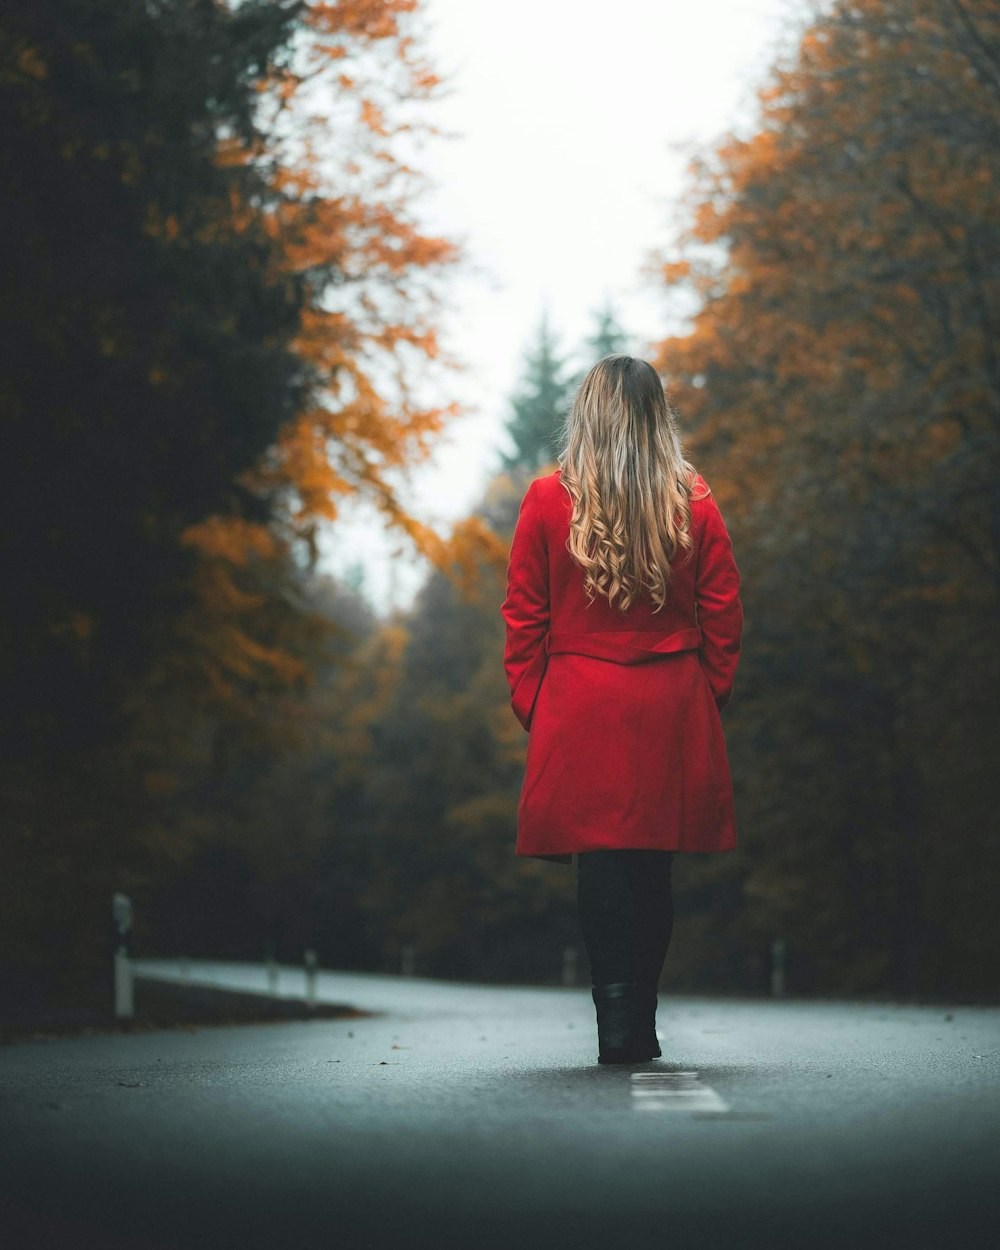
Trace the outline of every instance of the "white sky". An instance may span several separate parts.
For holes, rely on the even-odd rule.
[[[459,136],[435,140],[423,149],[422,166],[434,184],[419,208],[424,228],[464,242],[469,272],[451,275],[451,312],[442,328],[447,347],[467,365],[463,373],[448,375],[453,388],[442,400],[457,399],[475,411],[453,422],[429,461],[415,470],[403,495],[419,518],[442,532],[472,507],[495,468],[509,396],[519,376],[523,354],[545,305],[566,355],[592,330],[594,309],[609,295],[639,355],[646,344],[675,330],[657,293],[639,271],[649,251],[667,242],[677,225],[670,202],[684,189],[687,144],[708,145],[728,130],[746,131],[756,114],[755,92],[805,4],[795,0],[448,0],[425,0],[431,59],[452,90],[427,110],[438,126]],[[379,609],[409,603],[427,573],[426,563],[412,557],[406,536],[389,535],[375,509],[349,508],[325,536],[322,567],[337,575],[357,560],[365,565],[365,593]]]

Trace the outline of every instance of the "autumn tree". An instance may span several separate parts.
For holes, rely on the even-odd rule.
[[[361,902],[371,871],[366,803],[369,771],[378,766],[377,725],[394,695],[407,634],[400,626],[379,621],[359,595],[325,577],[315,577],[307,586],[313,609],[339,626],[335,652],[311,657],[315,680],[295,698],[272,704],[272,727],[289,735],[283,751],[276,752],[266,743],[257,751],[244,750],[212,781],[199,769],[160,806],[161,816],[183,834],[194,824],[192,853],[162,868],[143,896],[141,937],[145,949],[162,954],[257,959],[268,949],[281,959],[298,962],[305,947],[317,948],[323,961],[341,967],[377,967],[383,950],[371,940]]]
[[[415,156],[428,128],[417,115],[438,86],[420,48],[420,15],[414,0],[248,0],[230,5],[210,0],[34,0],[5,6],[0,22],[0,175],[6,219],[0,245],[5,284],[0,316],[8,354],[0,394],[6,437],[0,524],[6,612],[0,638],[5,846],[3,908],[13,948],[48,957],[37,931],[41,898],[71,926],[116,884],[142,890],[166,855],[179,856],[179,794],[197,811],[206,787],[223,787],[248,756],[282,748],[317,664],[336,650],[335,627],[309,596],[317,526],[337,518],[337,497],[363,492],[433,561],[449,559],[452,544],[401,508],[396,483],[456,409],[434,398],[436,371],[446,365],[435,334],[437,276],[458,256],[453,245],[422,233],[412,205],[419,186]],[[87,955],[103,956],[103,917],[85,921]]]
[[[359,932],[379,935],[382,968],[398,971],[403,947],[413,947],[417,969],[424,974],[478,978],[559,980],[564,946],[579,942],[575,905],[575,879],[571,872],[515,857],[516,813],[527,739],[511,711],[502,661],[504,627],[498,608],[504,592],[507,550],[523,490],[510,475],[497,475],[469,517],[497,537],[496,548],[483,546],[462,578],[433,570],[401,624],[406,631],[392,692],[370,724],[372,751],[367,763],[355,824],[347,833],[348,848],[363,846],[368,869],[354,907],[360,906]],[[329,865],[351,862],[352,850],[330,855]],[[340,950],[351,949],[345,934]],[[336,838],[343,848],[343,828]]]
[[[693,163],[687,228],[657,258],[659,276],[669,289],[688,289],[698,302],[690,328],[662,342],[657,360],[689,429],[691,453],[712,483],[732,528],[745,578],[748,649],[732,710],[731,739],[744,835],[745,940],[757,948],[771,936],[791,936],[802,985],[905,990],[984,987],[994,926],[974,883],[996,852],[990,840],[989,758],[995,751],[996,653],[1000,378],[995,362],[1000,300],[1000,161],[998,157],[1000,16],[994,4],[969,0],[865,0],[837,3],[816,7],[792,55],[759,91],[760,119],[750,137],[733,136]]]

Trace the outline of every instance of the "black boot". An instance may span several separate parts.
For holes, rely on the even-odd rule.
[[[654,1035],[651,1042],[643,1011],[644,1001],[636,982],[623,981],[595,985],[591,990],[597,1013],[599,1048],[598,1062],[602,1064],[646,1062],[660,1054]]]
[[[639,1036],[643,1044],[649,1049],[651,1058],[658,1058],[663,1055],[657,1039],[655,1023],[658,998],[656,986],[640,985],[638,993],[639,1009]]]

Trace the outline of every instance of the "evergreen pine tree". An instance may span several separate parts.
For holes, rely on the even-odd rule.
[[[619,322],[614,308],[609,298],[605,298],[604,304],[592,313],[594,324],[593,333],[584,339],[579,355],[583,366],[573,374],[570,385],[573,391],[579,386],[589,369],[600,360],[609,355],[627,352],[629,347],[629,337]]]
[[[532,472],[556,458],[558,432],[571,392],[571,382],[564,376],[565,360],[559,356],[557,342],[549,324],[547,313],[543,313],[535,340],[526,353],[522,378],[511,402],[512,414],[505,427],[515,449],[510,453],[502,453],[502,470],[522,469]]]
[[[587,369],[608,355],[622,353],[628,350],[629,337],[618,320],[613,304],[606,298],[603,306],[594,312],[594,333],[584,340],[584,355]]]

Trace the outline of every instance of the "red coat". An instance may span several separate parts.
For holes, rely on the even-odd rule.
[[[666,605],[656,614],[648,594],[640,597],[624,615],[601,595],[588,603],[583,573],[566,548],[572,504],[558,470],[531,483],[523,499],[511,545],[506,597],[500,610],[506,623],[505,667],[514,714],[530,734],[519,811],[515,854],[570,863],[574,852],[611,848],[646,848],[718,853],[736,847],[732,784],[720,712],[729,699],[740,654],[743,614],[739,596],[740,578],[726,526],[708,486],[699,475],[692,501],[692,554],[681,549],[674,561]]]

